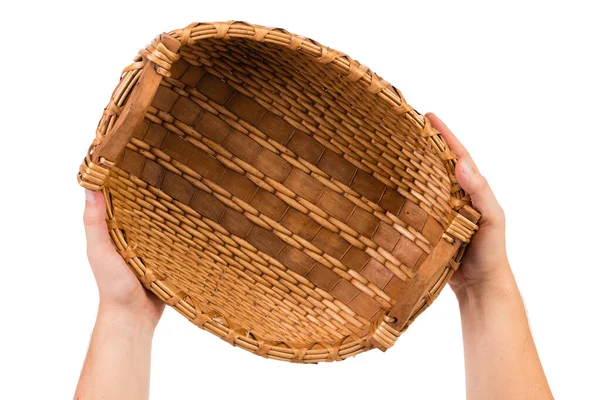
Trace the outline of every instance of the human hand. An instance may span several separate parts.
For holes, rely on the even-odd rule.
[[[140,324],[153,331],[157,324],[164,310],[165,305],[153,294],[144,288],[133,272],[117,252],[110,238],[105,220],[106,214],[106,205],[102,192],[94,192],[86,189],[86,201],[83,219],[87,243],[87,256],[97,284],[100,298],[99,314],[113,320],[133,324]]]
[[[514,279],[510,269],[506,252],[505,233],[505,218],[503,210],[499,204],[486,179],[481,174],[466,149],[440,119],[431,112],[424,115],[429,119],[433,127],[440,133],[457,157],[456,176],[459,183],[466,193],[470,195],[473,205],[482,215],[479,224],[479,230],[474,236],[462,260],[460,269],[454,274],[449,283],[451,287],[457,296],[462,295],[467,289],[475,293],[483,293],[503,288],[514,283]]]

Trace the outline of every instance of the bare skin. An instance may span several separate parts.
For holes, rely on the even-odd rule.
[[[88,259],[97,283],[100,301],[98,313],[89,348],[74,397],[80,399],[147,399],[149,395],[150,358],[153,333],[166,305],[144,288],[114,248],[109,237],[105,220],[105,202],[101,193],[86,190],[86,205],[83,218],[86,234]]]
[[[524,307],[506,255],[504,213],[484,177],[480,174],[468,153],[446,126],[432,113],[426,115],[444,138],[458,158],[456,173],[460,184],[471,197],[474,207],[482,213],[480,228],[466,254],[460,268],[449,283],[457,297],[461,314],[466,371],[467,399],[553,399],[530,332]],[[99,309],[90,345],[75,394],[76,399],[147,399],[149,394],[150,356],[153,332],[164,310],[164,304],[144,288],[114,248],[109,237],[105,221],[105,204],[102,194],[86,190],[86,204],[84,215],[88,258],[98,286],[100,301]]]
[[[466,373],[467,399],[549,399],[553,398],[531,335],[524,306],[506,255],[505,234],[505,216],[487,181],[480,173],[468,152],[441,120],[431,113],[425,115],[443,137],[458,158],[456,174],[461,187],[470,195],[473,205],[482,215],[479,229],[465,255],[460,268],[450,281],[450,285],[457,297],[461,316]]]

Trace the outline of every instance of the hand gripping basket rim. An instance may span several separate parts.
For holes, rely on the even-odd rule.
[[[457,159],[438,132],[432,128],[430,122],[407,104],[400,91],[378,76],[368,68],[340,52],[324,46],[314,40],[290,33],[283,29],[266,27],[238,21],[211,23],[192,23],[185,28],[162,34],[138,54],[133,63],[123,70],[120,85],[116,88],[104,113],[105,120],[101,120],[94,140],[80,168],[77,179],[80,185],[94,191],[103,190],[107,204],[107,224],[114,245],[143,284],[163,301],[174,308],[195,324],[234,345],[265,357],[287,361],[309,363],[341,360],[373,348],[384,351],[393,345],[414,319],[432,303],[458,267],[467,245],[477,228],[476,224],[480,216],[471,206],[470,199],[459,186],[454,172]],[[104,185],[107,181],[116,156],[126,145],[131,134],[122,134],[131,130],[143,118],[162,77],[169,77],[171,65],[179,58],[179,47],[209,39],[226,39],[242,38],[284,47],[311,56],[315,62],[334,69],[352,81],[360,83],[368,93],[378,96],[388,104],[391,110],[415,125],[445,166],[452,185],[451,205],[455,214],[441,239],[420,268],[420,273],[411,281],[403,298],[408,297],[407,301],[399,302],[375,322],[367,336],[353,339],[345,338],[335,343],[321,342],[306,344],[276,342],[264,340],[252,333],[231,325],[224,317],[215,313],[202,313],[189,295],[171,285],[144,265],[142,258],[136,255],[135,248],[127,242],[125,233],[115,217],[108,190]],[[431,281],[444,265],[443,272],[436,281]],[[147,87],[140,88],[139,81],[144,81]]]

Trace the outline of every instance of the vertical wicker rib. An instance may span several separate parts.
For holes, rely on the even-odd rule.
[[[421,115],[407,104],[399,91],[364,66],[344,54],[283,30],[232,21],[221,23],[198,23],[159,36],[126,67],[99,124],[96,136],[78,173],[78,183],[92,190],[102,190],[108,205],[107,222],[115,246],[145,286],[198,326],[239,347],[270,358],[305,363],[340,360],[375,347],[385,351],[438,294],[456,270],[479,217],[454,177],[455,158],[439,135]]]

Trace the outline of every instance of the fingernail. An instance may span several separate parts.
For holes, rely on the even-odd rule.
[[[96,197],[93,191],[89,190],[90,189],[85,189],[85,193],[86,201],[91,202],[89,203],[93,203],[96,201]]]
[[[470,178],[473,174],[474,168],[470,161],[469,160],[465,160],[462,167],[463,173],[467,178]]]

